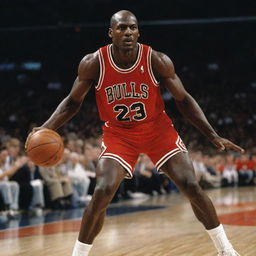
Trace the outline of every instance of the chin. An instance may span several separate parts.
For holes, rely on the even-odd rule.
[[[136,44],[128,45],[123,45],[121,48],[124,50],[131,50],[135,48],[137,44],[136,42]]]

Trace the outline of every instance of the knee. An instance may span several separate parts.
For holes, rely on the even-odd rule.
[[[200,196],[202,192],[202,190],[199,184],[196,180],[191,181],[189,180],[186,181],[182,183],[184,184],[182,185],[184,193],[190,198],[196,198]]]
[[[116,190],[113,186],[109,185],[105,184],[107,185],[100,186],[96,186],[92,200],[90,206],[92,211],[95,212],[101,212],[101,211],[106,209],[109,203],[114,195]]]
[[[108,198],[113,196],[116,190],[116,186],[112,185],[114,184],[109,184],[105,183],[107,184],[100,184],[96,185],[96,189],[95,189],[98,194],[100,194],[101,198]]]

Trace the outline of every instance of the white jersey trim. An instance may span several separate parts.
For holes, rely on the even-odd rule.
[[[187,152],[188,152],[188,151],[185,145],[179,135],[177,141],[176,139],[176,144],[180,149],[181,150]]]
[[[102,146],[101,144],[102,150],[102,151],[99,156],[99,160],[101,157],[105,152],[107,148],[104,143],[104,141],[102,141]]]
[[[164,155],[156,164],[156,168],[159,170],[164,163],[168,160],[175,155],[180,152],[186,152],[186,153],[188,152],[185,145],[184,144],[180,137],[178,135],[178,137],[176,141],[177,148],[174,149]]]
[[[105,65],[101,49],[98,50],[98,55],[100,66],[100,73],[98,83],[96,87],[95,87],[98,91],[101,87],[104,79],[105,71]]]
[[[155,165],[158,170],[159,170],[162,165],[171,157],[177,153],[182,151],[178,148],[176,148],[172,150],[164,155]]]
[[[147,54],[147,62],[148,72],[150,76],[151,80],[152,81],[154,85],[158,87],[159,86],[159,82],[156,79],[153,73],[152,66],[152,49],[150,46]]]
[[[136,60],[132,67],[131,67],[127,69],[123,69],[118,67],[115,63],[113,59],[111,51],[112,45],[113,44],[108,45],[107,47],[107,51],[109,62],[112,68],[118,72],[121,73],[126,74],[124,73],[129,73],[135,70],[138,66],[141,60],[142,56],[142,51],[143,47],[142,45],[138,43],[139,48],[138,51],[138,55]]]
[[[99,158],[103,159],[107,159],[107,158],[115,160],[124,168],[127,172],[126,178],[131,179],[133,176],[132,172],[132,168],[124,159],[117,155],[110,153],[105,153]]]

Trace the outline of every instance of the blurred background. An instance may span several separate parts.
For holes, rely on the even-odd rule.
[[[180,76],[186,88],[196,99],[204,110],[212,125],[218,130],[220,134],[229,138],[249,150],[253,150],[256,139],[255,129],[256,125],[256,80],[255,76],[256,66],[256,17],[256,1],[188,1],[184,0],[162,1],[120,1],[106,0],[86,1],[82,0],[64,1],[14,0],[10,1],[0,0],[0,125],[8,134],[24,139],[33,124],[40,125],[46,120],[61,100],[69,91],[76,76],[77,67],[80,61],[85,54],[96,51],[101,46],[110,43],[107,33],[110,18],[113,13],[121,9],[128,9],[135,13],[140,23],[141,43],[149,44],[155,49],[168,54],[175,64],[177,74]],[[84,137],[97,136],[100,132],[100,123],[98,119],[93,92],[91,92],[78,116],[66,126],[69,131],[79,132],[79,136]],[[180,117],[170,96],[164,94],[167,110],[188,147],[195,147],[200,149],[211,150],[207,141]]]
[[[78,64],[85,54],[96,51],[100,47],[111,42],[107,35],[111,15],[121,9],[128,9],[137,16],[140,26],[140,42],[151,45],[154,49],[168,54],[174,63],[178,74],[183,82],[185,87],[199,103],[211,123],[220,135],[228,138],[246,149],[246,158],[241,160],[241,155],[236,154],[231,157],[222,154],[220,159],[214,147],[179,114],[171,96],[163,89],[163,95],[167,112],[171,117],[184,142],[198,161],[204,164],[210,159],[216,159],[211,164],[218,177],[223,174],[225,161],[231,163],[236,174],[228,183],[238,185],[238,172],[245,183],[254,185],[255,170],[256,136],[256,2],[251,0],[236,1],[232,0],[198,1],[179,0],[165,1],[128,0],[124,2],[112,0],[50,0],[41,1],[37,0],[0,0],[0,144],[5,147],[12,138],[17,138],[22,146],[29,131],[35,126],[41,125],[50,115],[70,90],[76,75]],[[86,164],[70,155],[70,162],[80,161],[85,166],[91,161],[95,166],[100,149],[101,123],[98,118],[93,89],[87,97],[79,114],[58,131],[63,137],[70,154],[75,152],[86,158]],[[243,176],[240,171],[242,167],[251,174]],[[218,186],[223,185],[218,178]]]

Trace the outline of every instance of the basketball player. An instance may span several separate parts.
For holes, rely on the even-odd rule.
[[[130,11],[122,10],[112,16],[108,35],[112,40],[112,44],[102,47],[97,51],[84,57],[79,65],[77,78],[69,95],[63,100],[49,119],[40,127],[33,131],[44,127],[56,130],[78,112],[84,98],[90,89],[94,86],[100,117],[104,122],[102,149],[97,169],[97,185],[92,199],[84,212],[79,235],[73,251],[73,256],[88,256],[95,238],[102,228],[107,207],[124,177],[132,177],[134,165],[140,153],[146,153],[151,159],[157,168],[162,171],[174,181],[179,188],[189,199],[193,210],[197,218],[203,224],[214,243],[219,255],[232,256],[238,255],[227,238],[223,228],[218,219],[212,202],[200,187],[195,177],[194,171],[185,146],[173,126],[172,122],[164,111],[164,105],[160,92],[160,86],[165,86],[173,96],[180,112],[204,135],[215,145],[218,150],[232,149],[241,152],[245,151],[243,149],[217,134],[208,122],[200,107],[193,98],[184,88],[179,78],[175,73],[174,66],[169,57],[162,53],[152,50],[150,46],[138,44],[139,33],[137,19]]]

